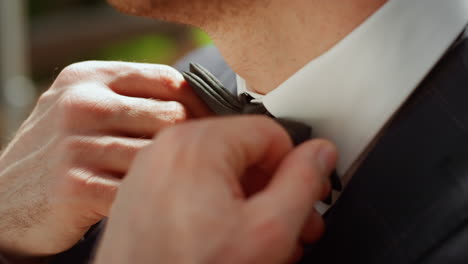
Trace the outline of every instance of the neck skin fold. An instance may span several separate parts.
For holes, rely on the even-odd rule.
[[[273,90],[308,63],[327,51],[344,38],[382,6],[388,0],[342,0],[338,1],[324,0],[276,0],[262,1],[254,1],[244,10],[236,13],[221,20],[216,20],[216,25],[207,23],[201,26],[211,37],[233,70],[246,80],[251,90],[261,94],[266,94]]]

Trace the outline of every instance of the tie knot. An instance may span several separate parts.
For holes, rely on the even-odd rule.
[[[196,64],[190,64],[190,71],[182,73],[185,79],[194,90],[194,91],[210,108],[214,112],[219,115],[259,114],[265,114],[269,112],[259,103],[251,103],[252,97],[246,94],[243,95],[238,98],[230,93],[219,80],[208,71],[200,65]]]
[[[277,118],[269,112],[267,108],[261,102],[253,102],[253,97],[246,93],[242,94],[238,97],[230,93],[219,80],[201,65],[191,63],[189,72],[182,72],[185,79],[195,92],[207,105],[212,111],[218,115],[236,115],[249,114],[264,115],[274,119],[280,125],[285,129],[296,146],[311,138],[312,136],[312,128],[305,124],[292,120],[281,118]],[[342,191],[342,186],[339,178],[335,171],[331,177],[332,186],[334,190]],[[330,199],[325,203],[331,203]]]
[[[230,93],[219,80],[203,67],[198,64],[190,64],[190,71],[182,73],[185,79],[193,89],[196,94],[205,102],[212,111],[218,115],[234,115],[249,114],[264,115],[275,119],[288,133],[293,141],[294,144],[297,145],[311,138],[311,134],[312,130],[309,126],[299,122],[291,120],[279,118],[275,118],[266,108],[261,102],[252,102],[253,97],[245,93],[238,97]]]

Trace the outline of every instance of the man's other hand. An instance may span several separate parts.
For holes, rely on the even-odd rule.
[[[79,241],[91,226],[107,216],[121,181],[138,151],[149,144],[151,138],[163,128],[190,119],[209,115],[209,111],[190,89],[176,70],[166,66],[146,64],[111,62],[85,62],[72,65],[62,71],[50,89],[43,94],[29,119],[24,123],[11,143],[4,151],[0,159],[0,251],[21,256],[42,256],[58,253],[69,248]]]
[[[301,254],[302,244],[312,242],[319,238],[324,228],[323,220],[313,207],[317,201],[326,197],[330,190],[329,175],[336,162],[336,151],[333,145],[326,141],[320,140],[309,141],[294,149],[290,139],[285,131],[270,118],[253,116],[195,121],[175,126],[160,133],[151,144],[139,153],[122,184],[111,212],[107,228],[97,256],[96,263],[257,263],[283,263],[296,260]]]

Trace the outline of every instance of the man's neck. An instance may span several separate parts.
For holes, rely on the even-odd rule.
[[[217,25],[205,25],[204,28],[211,36],[223,55],[234,71],[246,80],[252,90],[264,94],[272,91],[310,61],[324,53],[345,37],[382,6],[388,0],[349,0],[341,1],[319,0],[273,0],[267,2],[258,0],[258,5],[254,4],[242,12],[221,21],[217,21]]]

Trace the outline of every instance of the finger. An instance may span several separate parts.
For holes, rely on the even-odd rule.
[[[182,177],[188,177],[207,184],[197,184],[197,191],[215,197],[219,200],[221,196],[227,199],[232,199],[232,196],[245,198],[245,191],[241,187],[240,181],[246,170],[254,165],[266,172],[274,171],[281,160],[294,147],[286,131],[270,118],[262,116],[240,116],[242,117],[218,118],[206,119],[202,121],[185,123],[163,131],[156,137],[154,143],[144,152],[148,152],[144,156],[139,155],[136,162],[141,162],[149,157],[159,157],[151,163],[151,170],[156,170],[164,175],[163,171],[170,171],[171,179]],[[213,189],[213,184],[220,184],[221,188]],[[176,179],[176,181],[190,182],[185,179]]]
[[[176,153],[186,155],[185,159],[190,160],[196,159],[197,168],[196,173],[206,175],[210,175],[217,178],[221,175],[229,175],[235,177],[237,182],[244,174],[247,169],[254,166],[259,170],[266,173],[275,171],[279,163],[289,152],[293,147],[292,143],[286,131],[270,118],[261,116],[240,116],[242,117],[220,118],[216,118],[205,120],[201,122],[193,122],[179,126],[173,131],[168,130],[156,140],[163,146],[168,145],[174,149],[178,147],[184,151],[173,151]],[[200,153],[203,153],[203,159],[200,159]],[[221,168],[224,171],[217,171]],[[215,163],[212,161],[220,161]]]
[[[185,106],[178,102],[172,101],[169,102],[157,100],[126,97],[121,97],[122,102],[115,115],[109,122],[109,129],[118,133],[136,137],[142,137],[151,138],[158,132],[165,127],[180,123],[189,119],[191,115]]]
[[[329,142],[321,140],[315,140],[304,143],[293,151],[283,160],[269,185],[260,193],[255,197],[252,198],[250,206],[259,210],[265,215],[269,215],[275,217],[288,231],[291,240],[298,238],[301,231],[315,204],[329,187],[327,178],[336,162],[337,156],[335,147]]]
[[[99,172],[91,170],[87,168],[74,168],[70,170],[69,174],[72,180],[71,181],[72,188],[69,197],[79,197],[80,202],[85,210],[93,211],[97,214],[104,217],[108,216],[112,205],[114,201],[121,182],[118,175],[104,172]]]
[[[73,90],[69,91],[60,102],[58,106],[57,112],[61,114],[62,127],[75,132],[87,133],[94,132],[108,133],[138,137],[152,137],[160,129],[168,125],[184,121],[188,118],[189,114],[185,106],[177,102],[165,102],[156,100],[121,96],[95,83],[76,85]]]
[[[212,113],[202,100],[197,96],[186,82],[183,77],[178,71],[171,67],[163,65],[136,63],[122,63],[118,65],[119,75],[114,79],[108,83],[109,87],[114,91],[119,94],[132,97],[151,98],[167,101],[177,101],[186,106],[195,117],[203,117],[212,115]]]
[[[302,233],[300,238],[302,243],[306,244],[310,244],[317,241],[323,234],[325,229],[325,225],[322,217],[321,216],[316,210],[312,210],[312,211],[302,230]]]
[[[227,118],[225,124],[220,123],[218,128],[223,136],[217,137],[219,145],[230,151],[227,152],[221,148],[222,153],[226,155],[233,169],[237,170],[237,177],[240,178],[244,177],[247,170],[264,174],[270,174],[276,170],[279,163],[293,148],[292,142],[286,131],[270,118],[262,116],[249,116],[235,118],[231,121]]]
[[[150,144],[151,140],[129,138],[106,136],[77,136],[69,139],[66,144],[71,157],[71,162],[78,165],[100,170],[124,174],[126,173],[138,152],[146,146]]]

